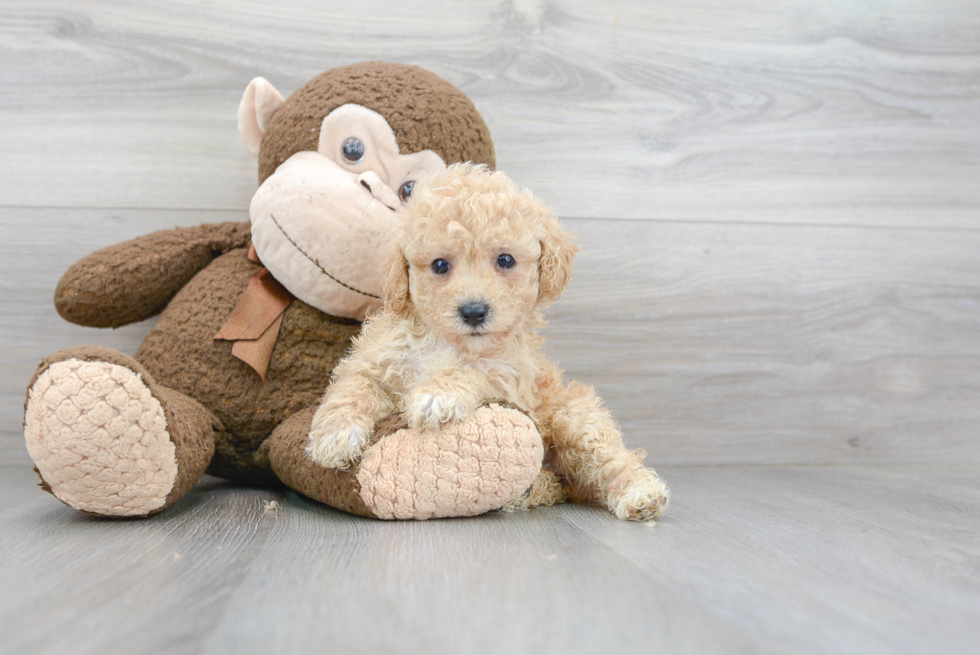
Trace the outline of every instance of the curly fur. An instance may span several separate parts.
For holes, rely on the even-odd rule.
[[[553,472],[545,470],[530,499],[513,504],[512,508],[551,504],[566,499],[600,501],[621,519],[644,520],[655,517],[667,506],[668,490],[653,470],[642,467],[643,451],[628,451],[613,418],[591,388],[577,383],[564,385],[560,371],[541,353],[542,308],[559,298],[570,276],[576,247],[545,206],[527,190],[520,191],[504,174],[471,164],[459,164],[416,189],[395,248],[386,265],[385,308],[367,319],[350,355],[334,370],[334,379],[315,416],[307,452],[317,463],[329,468],[344,468],[357,459],[379,419],[394,412],[404,413],[411,427],[432,427],[466,418],[479,406],[491,402],[508,403],[530,414],[538,425],[556,471],[566,484],[556,483]],[[470,303],[484,303],[489,309],[485,322],[475,327],[462,320],[459,308]],[[436,259],[447,260],[450,272],[440,276],[431,266]],[[499,255],[507,253],[517,262],[508,269],[497,265]]]

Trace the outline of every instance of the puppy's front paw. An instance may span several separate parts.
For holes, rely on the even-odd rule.
[[[443,423],[458,421],[464,419],[470,412],[460,397],[453,394],[422,392],[417,392],[412,395],[409,401],[406,414],[408,423],[410,428],[429,427],[437,427]]]
[[[352,462],[360,457],[367,438],[367,430],[353,422],[332,420],[329,416],[321,416],[319,411],[314,419],[309,436],[309,442],[306,449],[309,456],[318,464],[326,468],[341,469],[347,469]]]
[[[663,512],[669,502],[669,492],[665,484],[652,469],[643,468],[624,475],[626,479],[617,481],[618,490],[610,495],[609,500],[610,509],[622,520],[639,521],[646,521],[657,517]]]

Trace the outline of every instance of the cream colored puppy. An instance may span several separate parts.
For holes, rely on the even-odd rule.
[[[392,413],[405,413],[410,427],[432,427],[466,418],[480,405],[491,402],[509,403],[534,418],[550,457],[541,477],[553,479],[556,472],[568,485],[535,483],[532,502],[514,502],[515,508],[563,501],[568,490],[573,500],[602,502],[621,519],[653,519],[667,506],[668,490],[653,470],[642,467],[643,451],[627,451],[614,420],[591,388],[574,382],[566,386],[558,369],[541,352],[542,309],[558,298],[570,275],[573,256],[577,249],[544,205],[527,191],[521,191],[501,172],[489,172],[484,166],[454,165],[416,189],[392,257],[387,261],[384,310],[367,319],[350,355],[334,370],[334,380],[313,419],[308,454],[325,468],[344,468],[357,459],[380,418]]]

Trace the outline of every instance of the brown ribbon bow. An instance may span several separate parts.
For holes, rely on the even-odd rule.
[[[249,365],[265,380],[285,310],[296,297],[283,287],[261,263],[252,244],[248,251],[248,259],[261,266],[249,280],[247,287],[229,318],[213,339],[234,341],[231,354]]]

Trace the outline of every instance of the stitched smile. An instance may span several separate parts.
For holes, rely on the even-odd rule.
[[[312,257],[297,244],[286,232],[271,213],[269,215],[273,222],[287,240],[325,275],[333,281],[347,289],[364,296],[381,300],[380,296],[359,290],[343,282],[331,274],[321,266],[318,260]]]

